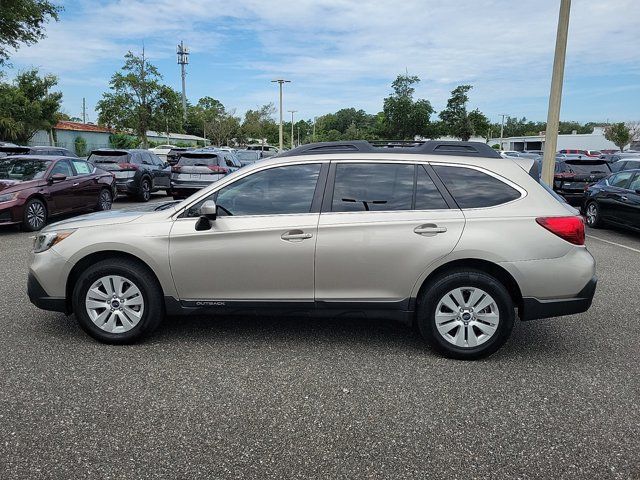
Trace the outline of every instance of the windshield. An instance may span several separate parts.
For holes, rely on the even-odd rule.
[[[591,162],[565,162],[567,166],[572,173],[581,174],[604,173],[610,173],[610,169],[606,163],[606,162],[599,163]]]
[[[88,159],[89,162],[96,163],[127,163],[128,153],[123,153],[105,154],[101,153],[99,154],[91,154]]]
[[[218,161],[217,156],[215,155],[188,156],[187,156],[182,155],[178,163],[179,166],[202,166],[217,165]]]
[[[43,178],[45,173],[52,161],[48,161],[25,159],[16,159],[6,158],[4,159],[0,159],[0,179],[22,181],[28,181]]]

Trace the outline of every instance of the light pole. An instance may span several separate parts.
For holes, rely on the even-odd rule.
[[[279,121],[280,119],[279,126],[279,147],[282,152],[284,146],[283,143],[283,114],[282,99],[283,83],[289,83],[292,81],[281,79],[271,80],[272,83],[279,83]]]
[[[289,110],[288,112],[292,113],[291,114],[291,147],[293,150],[294,146],[294,113],[298,112],[295,110]]]
[[[500,137],[500,150],[503,150],[503,146],[502,146],[504,127],[504,120],[506,115],[507,117],[507,114],[501,114],[502,120],[501,124]]]
[[[183,41],[177,46],[177,63],[181,66],[182,88],[182,97],[183,119],[186,123],[186,73],[185,66],[189,63],[188,54],[189,56],[189,51],[187,47],[185,47]]]
[[[314,117],[313,128],[313,135],[312,133],[313,142],[317,141],[316,140],[316,125],[317,117]]]
[[[545,135],[545,145],[543,151],[542,180],[549,186],[553,185],[554,174],[560,111],[565,61],[571,0],[561,0],[558,24],[552,77],[549,101],[548,114]]]

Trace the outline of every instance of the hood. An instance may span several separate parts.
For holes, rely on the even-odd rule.
[[[79,216],[53,223],[46,227],[43,231],[50,231],[60,229],[90,227],[108,225],[126,224],[134,221],[141,217],[165,210],[167,211],[175,209],[175,204],[181,203],[176,201],[171,201],[166,203],[154,204],[147,204],[136,206],[130,208],[97,212]]]
[[[0,179],[0,193],[6,190],[8,191],[4,193],[14,192],[25,189],[39,186],[44,183],[42,179],[36,180],[23,181],[7,179]]]

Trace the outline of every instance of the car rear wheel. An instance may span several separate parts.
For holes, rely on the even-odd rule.
[[[596,228],[600,227],[602,224],[602,220],[601,218],[598,204],[594,200],[588,204],[586,208],[585,213],[586,222],[589,227]]]
[[[102,189],[99,195],[96,209],[99,211],[111,210],[113,201],[113,196],[110,190],[106,189]]]
[[[45,203],[36,198],[32,198],[25,204],[23,214],[23,219],[21,227],[24,231],[37,231],[41,229],[46,225],[47,215],[47,209]]]
[[[138,196],[139,200],[146,202],[150,200],[151,192],[151,183],[149,179],[144,177],[141,181]]]
[[[74,312],[81,328],[91,336],[101,342],[115,344],[124,344],[133,342],[155,330],[164,317],[163,300],[160,287],[154,276],[144,266],[121,259],[102,260],[93,265],[81,274],[74,288],[72,300]]]
[[[473,360],[485,357],[497,351],[508,339],[514,324],[515,310],[513,302],[506,288],[494,277],[479,271],[454,271],[441,276],[422,292],[419,302],[416,322],[422,335],[432,347],[445,356],[458,359]]]

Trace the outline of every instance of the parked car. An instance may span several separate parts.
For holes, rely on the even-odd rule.
[[[614,174],[589,187],[585,193],[583,209],[588,226],[597,228],[608,224],[612,224],[640,232],[640,168],[632,170],[625,170]]]
[[[170,150],[167,154],[167,161],[171,167],[172,166],[176,164],[177,164],[179,157],[183,152],[195,150],[191,147],[175,147]]]
[[[615,172],[626,170],[636,169],[640,168],[640,155],[635,156],[630,156],[624,157],[610,164],[611,170]]]
[[[168,161],[167,156],[170,151],[175,148],[176,148],[176,146],[168,144],[166,145],[159,145],[153,148],[150,148],[149,151],[156,155],[164,161]]]
[[[38,155],[16,155],[0,159],[0,224],[19,224],[24,231],[36,231],[44,227],[50,218],[66,213],[93,210],[110,210],[115,186],[115,179],[111,174],[75,157],[62,157]]]
[[[636,160],[640,159],[640,153],[619,153],[610,155],[606,155],[600,156],[609,162],[613,171],[617,171],[622,169],[625,164],[624,161],[629,160]]]
[[[149,200],[152,192],[164,189],[169,195],[170,183],[170,169],[168,163],[163,161],[157,156],[147,150],[141,149],[120,150],[116,149],[99,149],[91,152],[88,161],[99,167],[112,173],[116,180],[117,192],[133,197],[145,202]]]
[[[56,156],[77,157],[77,155],[65,148],[50,146],[19,146],[10,144],[0,146],[0,158],[12,155],[39,155]]]
[[[236,150],[236,156],[242,166],[250,165],[258,161],[262,158],[261,152],[256,150]]]
[[[589,157],[599,158],[602,153],[601,151],[595,150],[572,149],[562,149],[557,152],[557,153],[566,154],[572,154],[585,155]]]
[[[182,153],[177,164],[171,167],[171,194],[174,199],[182,199],[220,179],[232,172],[237,170],[242,166],[232,153],[226,151],[207,149],[201,149]]]
[[[576,210],[561,202],[530,172],[536,162],[529,159],[506,160],[484,143],[432,141],[405,149],[378,148],[365,141],[308,144],[236,171],[185,200],[158,212],[119,212],[110,217],[94,215],[48,227],[36,238],[28,283],[29,299],[40,308],[74,313],[81,327],[94,338],[107,343],[128,343],[152,332],[166,315],[296,311],[331,316],[352,314],[395,319],[415,325],[430,344],[447,356],[473,360],[493,353],[510,337],[517,310],[522,321],[578,313],[589,309],[596,286],[595,261],[584,245],[584,223]]]
[[[581,206],[585,190],[590,185],[597,182],[611,174],[611,169],[606,161],[598,159],[563,159],[556,162],[555,168],[553,189],[560,195],[565,198],[568,204]]]
[[[246,150],[260,150],[262,158],[265,158],[277,155],[279,153],[279,149],[276,147],[268,145],[254,144],[246,146]]]

